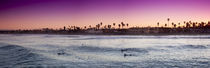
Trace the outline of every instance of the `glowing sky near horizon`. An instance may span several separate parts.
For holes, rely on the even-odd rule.
[[[48,28],[55,28],[53,29],[61,28],[64,26],[73,25],[80,26],[82,27],[86,25],[90,25],[94,26],[99,23],[103,21],[103,24],[108,24],[124,22],[130,24],[130,27],[135,26],[144,26],[142,27],[151,26],[156,26],[156,22],[160,22],[160,25],[167,23],[167,18],[171,18],[171,22],[179,23],[177,22],[190,21],[195,21],[199,22],[203,21],[206,22],[210,20],[210,7],[209,9],[210,4],[210,0],[1,0],[0,3],[0,29],[38,29],[47,27]]]

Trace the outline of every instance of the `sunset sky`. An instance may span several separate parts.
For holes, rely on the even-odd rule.
[[[64,26],[73,25],[80,26],[82,27],[86,25],[90,25],[94,26],[99,23],[103,21],[103,24],[108,24],[124,22],[130,24],[130,27],[135,26],[156,26],[156,22],[160,22],[160,25],[167,23],[167,18],[171,18],[171,22],[179,23],[177,22],[190,21],[195,21],[199,22],[203,21],[206,22],[210,20],[210,0],[0,0],[0,28],[1,30],[10,29],[38,29],[47,27],[48,28],[54,28],[54,29],[63,27]]]

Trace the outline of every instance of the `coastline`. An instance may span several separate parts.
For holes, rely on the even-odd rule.
[[[91,35],[104,36],[116,36],[114,35],[118,36],[116,35],[124,36],[128,35],[137,36],[161,36],[174,35],[210,35],[210,33],[169,33],[165,34],[161,33],[157,34],[150,33],[152,34],[86,34],[76,33],[72,34],[71,32],[71,34],[67,33],[0,33],[1,34],[21,34],[32,35],[30,34],[37,35],[41,34],[52,35]]]
[[[121,29],[86,29],[70,30],[52,30],[48,29],[42,30],[0,30],[0,34],[44,34],[61,35],[151,35],[155,36],[158,35],[156,36],[165,35],[210,35],[210,28],[159,28],[156,27],[152,28],[137,28]]]

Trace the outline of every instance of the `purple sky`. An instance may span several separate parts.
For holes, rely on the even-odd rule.
[[[190,21],[196,21],[200,22],[202,21],[206,22],[206,21],[210,20],[210,13],[209,15],[210,10],[209,5],[210,7],[210,0],[0,0],[0,29],[31,29],[48,27],[51,28],[57,28],[61,27],[65,25],[74,25],[81,26],[90,25],[94,25],[102,21],[105,24],[119,23],[122,21],[126,23],[133,24],[130,26],[155,26],[157,22],[164,24],[166,23],[166,18],[171,18],[171,21],[175,22],[175,23],[192,20]]]

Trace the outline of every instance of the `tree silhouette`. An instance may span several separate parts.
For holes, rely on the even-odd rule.
[[[121,25],[119,23],[118,26],[120,30]]]
[[[101,21],[100,23],[101,27],[103,23]]]
[[[65,32],[66,28],[65,25],[63,29]]]
[[[190,27],[190,23],[188,21],[186,24],[187,29],[188,28]]]
[[[176,28],[176,24],[172,25],[175,27],[173,28]]]
[[[113,27],[114,26],[117,24],[113,23]]]
[[[84,29],[86,29],[86,26],[84,26]]]
[[[91,28],[91,25],[89,25],[89,28]]]
[[[201,22],[201,27],[204,27],[205,23],[203,22]]]
[[[122,28],[125,26],[123,22],[121,22]]]
[[[98,24],[98,28],[99,30],[101,25],[99,24]]]
[[[172,21],[172,26],[173,28],[174,24]]]
[[[169,26],[169,24],[170,18],[167,18],[168,24],[168,28]]]
[[[114,28],[116,24],[114,22],[113,24]]]
[[[196,26],[196,23],[195,22],[191,23],[193,24],[193,28],[197,27]]]
[[[186,21],[184,21],[184,26],[183,24],[184,28],[186,25]]]
[[[100,24],[97,24],[96,27],[96,29],[99,29],[100,28]]]
[[[165,27],[167,27],[167,24],[165,24]]]
[[[159,27],[159,22],[157,22],[157,26]]]
[[[68,30],[72,29],[70,28],[72,27],[68,26]]]
[[[107,27],[107,25],[104,25],[104,29],[108,28]]]
[[[74,31],[76,28],[76,26],[73,26]]]
[[[111,29],[111,25],[108,25],[108,29]]]

